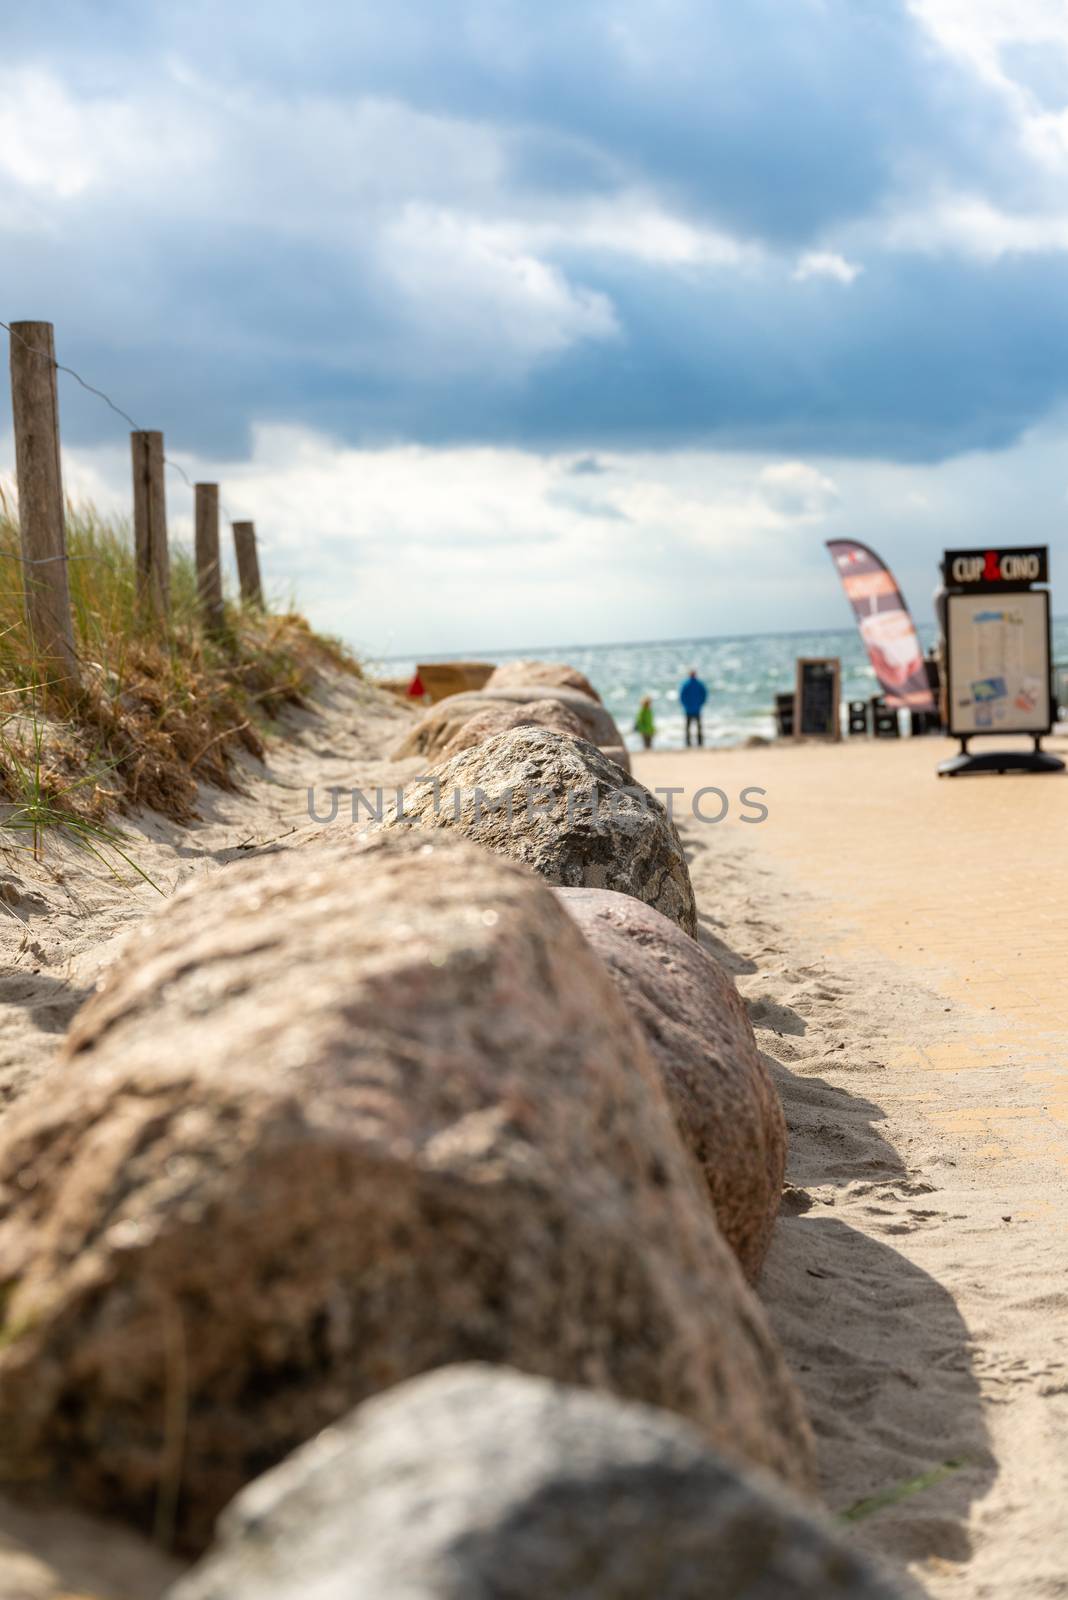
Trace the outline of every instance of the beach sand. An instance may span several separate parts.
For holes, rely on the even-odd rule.
[[[682,820],[707,942],[735,974],[780,1087],[791,1128],[790,1185],[761,1292],[809,1405],[820,1445],[826,1502],[836,1512],[862,1505],[852,1535],[921,1594],[1009,1599],[1068,1595],[1068,1340],[1065,1215],[1068,1186],[1068,1085],[1063,1046],[1068,1020],[1068,928],[1063,851],[1068,779],[935,780],[932,769],[947,747],[935,740],[642,755],[635,774],[651,787],[695,789],[718,784],[733,804],[720,826]],[[0,1107],[50,1069],[71,1016],[158,895],[143,883],[118,884],[82,853],[53,846],[43,867],[7,855],[0,867],[15,883],[9,915],[0,915]],[[205,793],[200,823],[182,828],[147,815],[127,820],[127,849],[165,890],[308,825],[307,789],[398,782],[421,768],[387,761],[410,712],[373,691],[341,679],[272,746],[266,771],[248,762],[239,794]],[[154,1600],[176,1568],[143,1542],[64,1512],[28,1511],[0,1495],[0,1595],[9,1600],[97,1595],[102,1600]],[[757,827],[740,822],[736,797],[744,786],[764,787],[769,817]],[[884,1493],[894,1502],[874,1509],[860,1504]]]
[[[761,1292],[810,1408],[819,1443],[824,1495],[835,1512],[884,1495],[891,1503],[861,1508],[853,1537],[930,1595],[1017,1600],[1068,1595],[1068,944],[1068,778],[1000,777],[938,781],[933,769],[954,747],[937,739],[641,755],[635,773],[648,787],[682,786],[674,805],[686,813],[697,788],[718,785],[732,803],[721,825],[683,822],[706,940],[734,972],[782,1093],[791,1130],[788,1194]],[[766,789],[767,821],[742,824],[736,798],[747,785]],[[701,809],[715,817],[723,802],[708,794]]]

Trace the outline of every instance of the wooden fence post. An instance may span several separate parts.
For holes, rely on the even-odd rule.
[[[23,580],[27,623],[33,652],[40,665],[43,683],[60,699],[69,699],[80,690],[80,675],[74,641],[66,554],[53,325],[45,322],[22,321],[11,324],[10,361]]]
[[[199,600],[203,624],[209,632],[219,633],[223,628],[224,621],[219,536],[219,485],[212,483],[196,483],[195,488],[195,555]]]
[[[233,535],[240,586],[241,598],[246,604],[262,606],[263,599],[254,523],[249,521],[242,521],[233,523]]]
[[[164,450],[162,433],[157,431],[131,432],[135,549],[138,594],[141,605],[150,604],[159,622],[165,621],[169,614],[169,562],[164,481]]]

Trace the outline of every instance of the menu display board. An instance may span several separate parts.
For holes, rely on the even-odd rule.
[[[794,730],[796,736],[833,739],[840,739],[840,661],[836,658],[798,658],[797,664]]]
[[[950,733],[956,737],[995,733],[1045,734],[1052,726],[1050,683],[1050,598],[1047,590],[949,593],[947,600],[948,713]]]

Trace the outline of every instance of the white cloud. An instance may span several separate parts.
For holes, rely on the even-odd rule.
[[[784,535],[784,517],[753,489],[753,464],[746,457],[605,455],[605,492],[592,502],[575,493],[574,456],[543,456],[521,449],[400,447],[372,450],[353,449],[305,428],[257,427],[248,460],[208,463],[180,453],[176,457],[192,479],[218,480],[229,513],[256,521],[268,588],[284,596],[291,591],[317,627],[343,635],[362,652],[377,657],[411,650],[485,648],[510,642],[658,636],[695,629],[731,631],[741,582],[759,585],[745,558],[755,544],[766,550]],[[123,445],[64,451],[64,486],[73,498],[91,498],[105,513],[129,514],[129,459]],[[192,494],[177,475],[167,474],[168,522],[173,542],[190,545]],[[0,441],[0,467],[10,470],[12,451],[10,439]],[[680,602],[694,613],[679,622]]]
[[[766,260],[766,252],[761,246],[669,212],[655,194],[636,189],[629,189],[613,194],[610,200],[587,196],[569,203],[554,196],[551,213],[544,214],[534,207],[524,217],[496,223],[496,229],[516,245],[547,252],[563,247],[571,251],[602,251],[670,267],[748,267]]]
[[[802,281],[813,278],[827,278],[847,285],[852,283],[864,269],[861,265],[851,262],[838,253],[823,251],[805,253],[798,262],[793,274],[795,280]]]
[[[993,82],[1002,81],[999,53],[1003,45],[1022,42],[1063,45],[1068,27],[1068,3],[1064,0],[909,0],[909,8],[943,48],[969,62]]]
[[[512,247],[499,232],[457,214],[413,205],[385,227],[378,245],[379,258],[393,294],[405,301],[420,360],[431,352],[435,368],[487,370],[487,375],[510,375],[581,340],[613,338],[620,331],[609,297],[571,283],[558,268],[523,250]]]
[[[1039,167],[1062,178],[1068,175],[1068,108],[1050,111],[1032,87],[1029,75],[1014,70],[1014,47],[1059,56],[1062,67],[1068,64],[1068,0],[910,0],[910,9],[947,53],[966,65],[1016,113],[1022,146]]]
[[[766,466],[759,474],[759,492],[766,503],[783,516],[800,520],[819,519],[836,505],[840,497],[838,487],[834,480],[816,468],[801,461],[790,461]]]
[[[325,94],[285,97],[220,86],[176,62],[143,93],[77,95],[52,73],[30,68],[9,72],[0,106],[0,174],[16,187],[62,202],[96,191],[135,196],[152,209],[202,216],[221,213],[232,223],[263,220],[265,203],[273,205],[275,226],[297,228],[314,219],[318,228],[333,219],[339,229],[351,223],[353,206],[375,213],[412,194],[483,204],[501,188],[506,166],[505,136],[498,130],[373,96],[343,99]],[[284,186],[284,208],[276,207]]]
[[[10,73],[0,105],[0,179],[10,183],[0,228],[11,229],[11,212],[27,194],[61,205],[93,191],[117,193],[147,210],[198,219],[224,216],[228,225],[261,224],[267,207],[277,228],[298,234],[313,226],[318,238],[350,239],[361,247],[383,227],[410,242],[412,232],[425,227],[428,242],[457,254],[457,234],[464,231],[473,256],[540,257],[557,249],[603,251],[670,266],[739,266],[762,259],[761,248],[671,212],[656,194],[638,188],[570,196],[515,193],[508,176],[517,134],[510,128],[434,113],[385,97],[283,96],[220,85],[178,60],[149,93],[79,97],[53,74],[32,69]]]
[[[1068,252],[1068,209],[1058,212],[1007,212],[979,195],[958,195],[939,198],[929,209],[906,212],[887,218],[882,226],[885,245],[918,254],[958,253],[984,260],[995,260],[1005,255]]]
[[[129,99],[75,98],[56,77],[35,69],[9,72],[0,101],[0,175],[16,191],[67,202],[93,189],[119,189],[141,177],[148,187],[161,170],[173,178],[178,172],[190,172],[209,152],[203,129],[181,115],[180,108],[164,96],[138,103]]]
[[[1030,538],[1050,544],[1054,576],[1068,568],[1064,515],[1067,415],[1025,437],[1008,453],[975,453],[931,466],[844,459],[788,461],[716,452],[603,453],[596,482],[615,518],[575,497],[574,455],[546,457],[518,449],[353,449],[305,429],[258,427],[249,460],[214,462],[178,455],[191,479],[218,479],[229,512],[256,520],[269,590],[295,599],[317,627],[343,635],[366,656],[701,635],[849,624],[823,545],[824,538],[847,532],[868,540],[890,563],[921,620],[926,620],[942,548],[997,541],[1026,508]],[[113,447],[64,450],[64,484],[73,496],[91,496],[106,512],[129,513],[129,454],[121,430]],[[173,540],[190,544],[192,495],[177,475],[167,474],[168,516]],[[12,472],[11,437],[0,439],[0,471]]]

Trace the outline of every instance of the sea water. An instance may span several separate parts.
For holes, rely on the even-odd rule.
[[[654,748],[680,748],[684,743],[684,724],[678,697],[681,682],[693,667],[710,690],[703,717],[705,744],[720,746],[738,745],[753,736],[774,737],[774,696],[794,690],[797,657],[834,657],[841,661],[843,723],[848,699],[868,699],[880,690],[856,628],[837,631],[814,631],[633,643],[477,651],[477,659],[497,662],[525,658],[566,662],[583,671],[597,689],[632,749],[641,748],[641,738],[632,730],[641,697],[651,695],[656,725]],[[1058,618],[1053,623],[1053,661],[1068,663],[1068,618]],[[397,659],[369,664],[371,675],[403,676],[414,671],[415,661]],[[934,624],[917,628],[925,650],[936,638]],[[461,658],[476,659],[474,651]],[[444,655],[433,659],[461,659]]]

